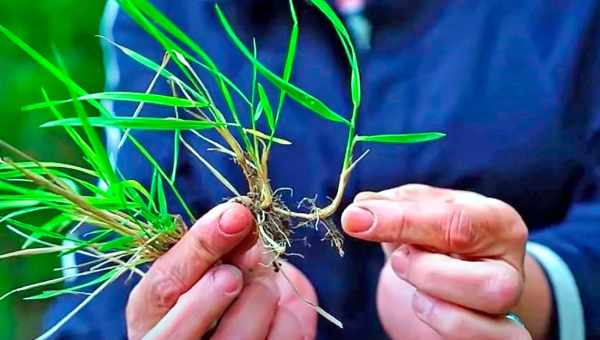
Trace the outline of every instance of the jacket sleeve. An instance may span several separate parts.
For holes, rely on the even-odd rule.
[[[600,311],[596,308],[600,302],[600,293],[597,288],[600,281],[600,227],[600,203],[587,203],[574,206],[567,220],[560,224],[533,234],[527,252],[538,261],[545,271],[553,292],[555,312],[554,325],[554,338],[562,340],[573,340],[596,339],[600,337]]]

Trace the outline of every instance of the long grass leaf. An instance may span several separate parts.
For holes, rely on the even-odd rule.
[[[246,132],[258,138],[262,139],[266,141],[272,140],[275,143],[283,145],[291,145],[292,143],[291,141],[281,138],[270,136],[260,131],[252,129],[245,129]]]
[[[158,177],[157,188],[157,198],[159,209],[160,214],[165,216],[168,212],[167,200],[166,197],[163,184],[163,181],[161,177]]]
[[[146,159],[167,183],[178,201],[186,213],[188,217],[191,221],[195,221],[196,219],[194,215],[188,205],[183,198],[180,193],[175,186],[175,184],[171,182],[169,177],[164,171],[159,164],[155,159],[141,143],[137,139],[130,139],[132,143],[136,148]]]
[[[196,108],[202,108],[208,106],[207,102],[196,101],[183,98],[148,93],[128,92],[103,92],[79,96],[77,99],[81,101],[98,100],[121,101],[136,102],[173,107]],[[28,105],[22,108],[26,111],[31,110],[35,110],[48,107],[50,105],[58,105],[73,102],[73,99],[54,101],[49,103],[45,102]]]
[[[180,130],[204,130],[224,126],[221,124],[209,121],[197,120],[187,120],[172,118],[142,118],[120,117],[91,117],[87,119],[92,126],[99,127],[112,127],[122,129],[155,130],[167,131]],[[82,126],[82,121],[78,118],[69,118],[48,122],[42,125],[42,127],[75,126]]]
[[[78,95],[85,95],[88,93],[76,83],[68,77],[59,69],[13,34],[9,31],[0,26],[0,32],[8,36],[11,40],[16,39],[17,45],[21,47],[33,58],[45,68],[59,80],[76,91]],[[154,166],[158,166],[158,164],[148,151],[144,148],[138,140],[132,136],[128,136],[128,138],[136,147],[141,154]],[[169,182],[170,187],[179,202],[186,212],[190,219],[195,220],[194,216],[179,192],[175,186]],[[112,115],[98,100],[91,100],[90,104],[96,108],[100,112],[103,117],[112,117]],[[83,149],[92,152],[91,148],[87,147],[85,143],[78,143]],[[77,141],[81,142],[82,138],[78,138],[76,133],[72,135]],[[56,114],[58,114],[58,110],[52,110],[52,106],[50,106],[51,110]],[[164,178],[168,178],[161,169],[161,175],[164,175]],[[88,161],[93,161],[93,157],[91,155]],[[99,174],[102,170],[96,169]],[[75,130],[66,130],[70,132]]]
[[[70,249],[72,247],[59,246],[55,247],[39,248],[25,249],[13,252],[0,255],[0,259],[4,259],[16,257],[27,256],[40,255],[45,254],[56,253],[62,251],[66,249]]]
[[[179,85],[183,87],[195,98],[199,101],[206,101],[206,98],[197,91],[190,86],[165,68],[161,68],[161,66],[157,63],[137,52],[119,44],[110,40],[106,38],[102,37],[104,39],[109,43],[116,47],[124,54],[133,60],[151,70],[155,72],[159,72],[160,75],[167,80],[173,81]]]
[[[102,291],[110,284],[120,277],[128,268],[123,268],[117,270],[112,277],[107,280],[103,283],[92,293],[83,301],[69,312],[69,313],[51,328],[39,337],[36,339],[40,340],[44,340],[49,338],[76,314],[87,305]]]
[[[327,18],[331,22],[339,37],[348,59],[351,69],[351,97],[355,108],[359,107],[361,100],[361,82],[358,61],[351,37],[341,19],[337,15],[328,2],[324,0],[310,0],[310,2],[318,8]]]
[[[275,121],[272,107],[269,100],[265,90],[263,86],[259,83],[258,85],[258,89],[259,99],[264,112],[267,123],[271,131],[271,133],[274,133],[275,129]]]
[[[131,10],[131,4],[135,4],[136,8],[132,10],[137,18],[142,21],[143,27],[151,31],[153,35],[160,36],[162,41],[170,41],[168,50],[173,49],[186,56],[190,55],[174,43],[166,38],[162,33],[155,28],[150,27],[149,22],[144,22],[140,16],[143,13],[153,20],[159,26],[189,48],[200,57],[205,64],[211,69],[218,71],[218,67],[209,55],[191,38],[152,4],[146,0],[118,0],[122,3],[128,3]],[[233,115],[237,115],[237,111],[234,104],[230,93],[224,81],[219,76],[215,76],[217,83],[228,106]]]
[[[292,74],[296,54],[297,46],[299,35],[299,25],[297,16],[293,0],[289,0],[290,14],[292,21],[292,25],[284,67],[283,73],[282,77],[284,81],[289,82]],[[285,91],[282,90],[280,95],[276,112],[275,117],[275,126],[277,126],[279,119],[283,106],[285,98]]]
[[[446,136],[444,133],[436,132],[422,132],[424,133],[400,134],[385,134],[381,135],[361,136],[357,136],[355,140],[358,142],[389,143],[396,144],[405,144],[420,143],[432,141],[442,138]]]
[[[110,161],[109,157],[100,137],[90,124],[88,120],[88,115],[80,101],[77,98],[79,86],[72,85],[76,82],[73,81],[65,84],[73,100],[75,110],[82,124],[83,129],[88,140],[94,152],[90,157],[93,157],[94,161],[97,165],[103,178],[108,182],[109,186],[114,185],[118,183],[118,179]],[[66,76],[69,76],[67,68],[59,54],[55,52],[59,65]]]
[[[204,158],[189,144],[182,138],[181,139],[182,144],[200,161],[200,162],[204,164],[215,177],[229,190],[236,196],[240,196],[239,191],[231,184],[227,178],[220,173],[213,165]]]
[[[350,125],[350,121],[336,113],[321,101],[315,97],[309,94],[278,76],[266,67],[258,60],[251,53],[246,46],[242,43],[218,5],[215,5],[217,14],[222,25],[230,38],[234,44],[251,63],[256,66],[259,73],[260,73],[275,86],[285,91],[289,97],[316,114],[323,118],[331,121]]]

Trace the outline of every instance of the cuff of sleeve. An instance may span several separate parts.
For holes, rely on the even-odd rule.
[[[559,255],[549,248],[538,243],[532,242],[527,243],[527,251],[543,268],[552,287],[555,309],[557,313],[556,318],[558,321],[559,339],[564,340],[585,340],[585,323],[583,307],[577,285],[574,277],[568,266]]]

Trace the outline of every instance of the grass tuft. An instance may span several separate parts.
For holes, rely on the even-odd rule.
[[[90,276],[89,280],[76,287],[45,290],[28,299],[48,299],[64,294],[84,294],[87,298],[40,338],[49,337],[105,288],[126,272],[144,275],[140,266],[154,261],[174,246],[189,229],[183,217],[175,215],[166,197],[169,190],[186,213],[186,219],[193,224],[195,216],[177,189],[177,165],[181,152],[190,152],[231,194],[230,200],[246,205],[254,215],[258,239],[271,254],[271,265],[277,272],[291,245],[293,232],[299,227],[324,228],[326,240],[343,256],[343,236],[331,219],[340,206],[351,172],[367,153],[354,158],[354,145],[365,142],[401,144],[433,141],[445,135],[437,132],[412,134],[358,135],[356,129],[362,96],[358,58],[351,39],[342,21],[324,0],[309,1],[335,28],[349,65],[352,112],[344,115],[333,111],[327,104],[292,83],[292,78],[300,28],[293,0],[289,0],[291,27],[288,46],[281,75],[261,64],[255,41],[251,51],[243,44],[223,11],[217,5],[214,9],[225,33],[253,67],[251,93],[247,94],[219,70],[217,63],[199,46],[147,0],[119,0],[122,9],[165,49],[165,59],[158,63],[118,43],[108,41],[132,60],[153,71],[155,75],[145,92],[106,92],[89,94],[71,78],[58,55],[55,65],[1,25],[0,32],[63,83],[71,95],[69,99],[53,100],[42,90],[43,102],[25,106],[23,110],[45,110],[53,119],[41,127],[61,127],[84,156],[87,167],[51,162],[41,162],[0,140],[0,210],[3,214],[0,221],[8,230],[24,238],[23,249],[0,255],[0,259],[18,256],[79,253],[89,257],[90,261],[76,266],[80,278]],[[269,159],[271,148],[288,145],[293,142],[277,136],[286,98],[293,100],[323,120],[323,124],[341,124],[347,128],[348,137],[336,193],[329,206],[319,207],[312,200],[304,199],[304,208],[292,209],[285,205],[279,190],[273,190],[269,176]],[[111,164],[96,128],[116,128],[124,131],[119,147],[130,142],[146,160],[153,175],[149,187],[125,176]],[[174,143],[172,165],[168,171],[162,169],[150,151],[131,134],[130,130],[152,130],[172,134]],[[246,179],[246,187],[238,188],[203,156],[203,150],[193,149],[190,136],[209,144],[208,151],[216,151],[232,159]],[[125,116],[116,116],[100,104],[102,100],[134,102],[138,104],[135,111]],[[173,115],[165,118],[142,117],[142,107],[148,103],[173,108]],[[30,284],[7,293],[3,297],[60,283],[71,277],[60,277],[43,282]],[[204,84],[209,81],[216,82],[220,96],[225,100],[225,107],[218,107]],[[241,98],[249,118],[249,126],[242,125],[233,96]],[[42,225],[31,224],[28,218],[50,210],[54,217]],[[280,92],[275,105],[271,103],[263,85],[267,81]],[[318,306],[306,301],[323,317],[341,327],[341,322]],[[171,95],[152,93],[156,83],[165,81],[171,90]],[[69,116],[60,111],[67,104],[72,104],[76,116]],[[201,80],[195,68],[206,69],[212,78]],[[182,73],[181,79],[166,69],[173,63]],[[256,122],[264,118],[269,131],[259,131]],[[94,231],[82,234],[79,230],[84,225],[92,227]],[[217,138],[204,136],[207,129],[216,132]],[[189,137],[183,138],[182,131],[192,132]]]

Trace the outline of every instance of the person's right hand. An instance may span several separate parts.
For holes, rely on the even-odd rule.
[[[317,319],[315,311],[303,302],[281,275],[259,263],[263,252],[258,246],[250,247],[255,242],[253,217],[248,209],[237,203],[226,203],[218,206],[199,219],[195,224],[175,246],[156,261],[130,295],[126,312],[128,334],[130,339],[197,339],[208,333],[220,319],[212,339],[242,338],[247,339],[311,339],[315,337]],[[302,296],[316,303],[316,295],[310,283],[302,273],[289,264],[284,264],[283,269]],[[237,265],[220,264],[226,259]]]

